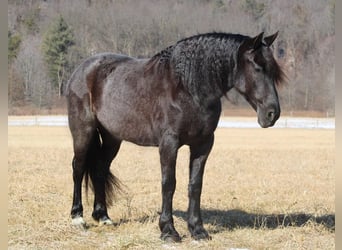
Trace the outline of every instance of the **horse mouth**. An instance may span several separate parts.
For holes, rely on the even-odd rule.
[[[275,121],[268,121],[262,120],[258,118],[258,122],[260,126],[260,127],[265,128],[272,127],[275,123]]]
[[[261,128],[266,128],[274,126],[280,115],[280,112],[276,109],[272,108],[266,109],[262,109],[258,107],[257,110],[258,118],[258,122]]]

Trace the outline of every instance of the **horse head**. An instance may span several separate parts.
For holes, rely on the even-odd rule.
[[[274,58],[270,47],[276,38],[279,32],[267,37],[263,37],[263,32],[253,38],[248,38],[239,46],[237,62],[238,66],[237,73],[237,80],[234,86],[240,94],[242,94],[244,97],[257,113],[258,117],[258,122],[261,127],[266,128],[274,125],[280,115],[280,108],[276,85],[283,81],[283,74],[281,69]]]

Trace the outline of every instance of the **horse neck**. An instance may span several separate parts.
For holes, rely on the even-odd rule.
[[[196,102],[202,105],[211,105],[211,103],[219,101],[222,96],[226,94],[234,85],[236,73],[238,42],[219,40],[212,40],[208,39],[207,41],[188,41],[176,45],[172,54],[172,60],[176,74],[185,88],[193,97]]]

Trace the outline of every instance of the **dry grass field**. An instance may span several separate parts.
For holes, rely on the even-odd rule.
[[[205,225],[212,237],[211,241],[192,241],[186,227],[188,168],[188,150],[186,146],[180,149],[177,164],[177,187],[174,199],[175,226],[183,237],[182,243],[175,244],[162,242],[159,238],[158,218],[161,205],[160,176],[158,150],[154,148],[139,147],[129,143],[123,143],[120,151],[112,166],[112,171],[125,185],[123,193],[117,197],[116,204],[108,211],[116,226],[99,226],[91,219],[92,205],[92,195],[89,195],[88,202],[84,199],[84,216],[89,225],[88,230],[79,230],[71,226],[70,214],[72,195],[72,180],[71,173],[72,145],[71,137],[67,127],[8,127],[8,179],[9,183],[8,204],[8,249],[237,249],[335,249],[335,130],[275,129],[217,129],[216,134],[216,141],[206,167],[202,196],[203,217]]]

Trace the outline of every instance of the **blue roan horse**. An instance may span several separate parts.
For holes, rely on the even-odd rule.
[[[154,146],[159,147],[162,181],[162,208],[159,224],[162,240],[181,241],[180,237],[174,226],[172,202],[176,185],[175,170],[177,151],[183,145],[190,146],[190,172],[188,194],[189,198],[188,215],[188,228],[193,239],[209,239],[210,237],[203,226],[200,209],[202,182],[205,164],[214,142],[214,132],[217,126],[221,110],[221,99],[230,89],[235,88],[250,104],[256,110],[259,125],[264,128],[273,126],[280,115],[280,108],[276,87],[283,79],[283,73],[273,56],[270,47],[278,33],[264,38],[262,33],[253,38],[237,34],[210,33],[198,35],[181,40],[149,59],[138,59],[122,55],[108,53],[98,54],[87,59],[76,69],[68,83],[66,92],[68,107],[69,125],[73,140],[74,156],[72,161],[74,186],[71,216],[73,225],[84,226],[81,190],[83,176],[87,187],[89,178],[95,196],[92,217],[101,224],[113,224],[107,213],[107,207],[112,205],[112,196],[119,183],[109,170],[112,161],[118,152],[123,140],[144,146]]]

